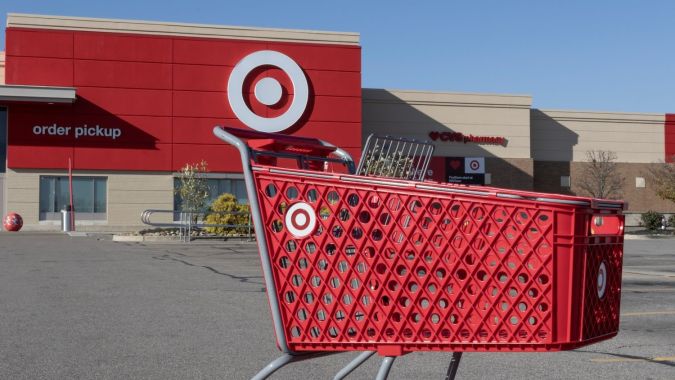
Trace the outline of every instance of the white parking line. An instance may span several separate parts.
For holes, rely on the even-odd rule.
[[[635,316],[656,315],[675,315],[675,310],[670,310],[668,311],[655,311],[639,312],[635,312],[623,313],[622,312],[621,317],[631,316]]]
[[[663,357],[645,358],[615,358],[611,357],[595,358],[590,359],[591,362],[600,363],[613,363],[622,362],[645,361],[653,361],[660,362],[671,361],[675,361],[675,356],[661,356]]]

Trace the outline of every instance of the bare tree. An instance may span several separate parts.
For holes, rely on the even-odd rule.
[[[655,163],[650,166],[648,176],[653,184],[656,194],[663,199],[675,202],[675,155],[670,162],[665,162]]]
[[[616,163],[617,157],[616,153],[611,151],[596,150],[586,151],[586,163],[577,182],[578,187],[584,192],[592,197],[605,199],[614,198],[621,196],[621,190],[623,186],[624,178],[620,174]]]

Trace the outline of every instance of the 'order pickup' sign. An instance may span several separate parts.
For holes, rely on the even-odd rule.
[[[109,138],[114,140],[120,137],[122,133],[121,128],[105,128],[98,125],[93,126],[89,126],[86,124],[78,127],[60,126],[55,123],[54,124],[45,126],[35,125],[32,130],[33,134],[37,136],[74,136],[76,140],[81,137],[96,137]]]

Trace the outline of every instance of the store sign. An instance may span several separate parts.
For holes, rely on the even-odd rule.
[[[465,135],[459,132],[443,132],[433,131],[429,133],[429,137],[434,141],[451,142],[473,143],[487,145],[498,145],[507,146],[507,140],[505,137],[497,136],[483,136]]]
[[[51,125],[35,125],[32,129],[33,135],[38,136],[74,136],[75,140],[81,137],[95,137],[108,138],[114,140],[118,138],[122,135],[122,130],[119,128],[106,128],[99,125],[89,126],[86,124],[78,127],[68,126],[62,126],[55,123]]]
[[[297,63],[288,56],[279,52],[270,50],[264,50],[249,54],[237,63],[230,75],[227,87],[227,94],[229,103],[237,118],[250,128],[264,132],[280,132],[290,128],[299,120],[307,108],[309,97],[309,88],[307,79],[303,71]],[[244,99],[245,85],[247,77],[262,66],[273,66],[280,69],[290,78],[292,89],[293,98],[290,105],[286,111],[277,117],[262,117],[251,110]],[[273,107],[281,103],[285,91],[277,79],[270,77],[264,77],[253,84],[253,94],[256,101],[267,107]]]
[[[470,174],[485,174],[485,161],[484,157],[465,157],[465,173]]]
[[[463,184],[474,184],[483,185],[485,182],[485,161],[484,157],[446,157],[446,177],[448,183]]]

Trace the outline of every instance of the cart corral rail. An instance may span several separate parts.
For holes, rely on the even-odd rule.
[[[329,351],[366,351],[335,377],[342,378],[370,356],[369,350],[386,357],[377,378],[385,378],[395,357],[414,351],[455,351],[448,377],[453,378],[462,351],[551,351],[571,349],[616,336],[618,331],[623,244],[624,202],[476,186],[466,186],[325,172],[325,165],[314,164],[318,157],[344,164],[352,174],[354,165],[347,153],[319,140],[275,135],[216,127],[214,133],[240,150],[278,345],[285,355],[262,370],[255,378],[264,378],[285,364]],[[299,168],[278,168],[276,158],[294,156]]]

